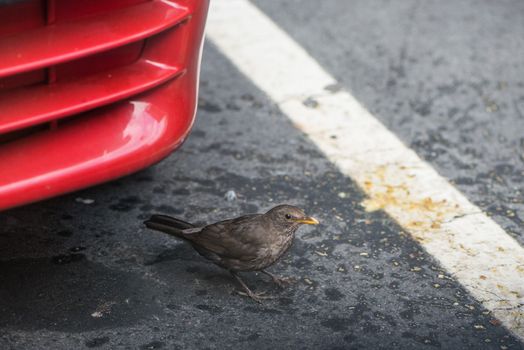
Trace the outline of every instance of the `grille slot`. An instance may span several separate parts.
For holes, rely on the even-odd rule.
[[[140,59],[132,64],[85,76],[78,79],[71,79],[52,84],[41,84],[17,89],[0,94],[0,113],[4,116],[0,116],[0,134],[61,118],[120,100],[152,88],[180,75],[184,70],[176,66],[167,65],[145,59]]]
[[[0,38],[0,77],[6,76],[50,66],[107,50],[149,37],[174,26],[187,18],[188,14],[187,9],[161,1],[151,1],[112,12],[58,23]]]

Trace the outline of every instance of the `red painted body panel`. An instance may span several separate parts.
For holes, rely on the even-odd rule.
[[[6,36],[0,29],[0,71],[9,75],[0,80],[0,210],[46,198],[113,179],[146,167],[166,156],[184,141],[193,123],[196,109],[199,66],[203,33],[209,0],[148,1],[140,3],[130,0],[124,9],[125,0],[116,1],[119,8],[100,13],[109,1],[99,1],[88,10],[89,16],[82,16],[81,0],[69,9],[59,6],[61,1],[49,0],[46,8],[55,12],[46,16],[54,21],[59,17],[64,21],[30,30],[48,40],[55,40],[56,47],[35,41],[35,47],[13,39],[32,40],[26,31],[12,33],[13,29]],[[61,34],[57,27],[79,32],[88,27],[89,34],[78,35],[76,41],[69,40],[75,36]],[[13,48],[27,50],[36,48],[41,51],[24,53],[21,60],[11,53]],[[103,25],[118,18],[118,31],[111,25]],[[67,11],[71,11],[73,20],[67,18]],[[130,18],[122,13],[132,13],[134,17]],[[153,12],[143,14],[145,7]],[[91,19],[98,25],[88,24]]]

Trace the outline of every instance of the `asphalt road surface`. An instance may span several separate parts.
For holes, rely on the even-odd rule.
[[[290,122],[271,99],[208,41],[204,49],[198,117],[193,132],[183,147],[158,165],[123,179],[58,198],[0,213],[0,349],[128,348],[133,349],[393,349],[441,348],[446,349],[522,349],[524,345],[400,226],[382,211],[367,212],[363,206],[364,192],[319,151],[316,145]],[[520,243],[524,245],[524,66],[524,3],[517,1],[320,1],[257,1],[253,3],[303,47],[377,118]],[[266,290],[276,298],[260,305],[235,293],[238,287],[228,273],[205,261],[187,245],[144,227],[142,221],[157,212],[203,223],[247,213],[264,211],[278,203],[298,204],[322,222],[319,226],[302,228],[291,251],[271,272],[296,278],[299,282],[284,290],[277,289],[264,275],[244,274],[246,282],[257,291]],[[236,194],[227,200],[228,190]]]

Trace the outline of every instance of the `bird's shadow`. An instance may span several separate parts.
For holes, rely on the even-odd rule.
[[[153,265],[164,263],[171,261],[192,261],[201,258],[195,250],[191,246],[187,244],[182,243],[173,248],[165,249],[159,253],[148,258],[144,261],[144,265],[148,266]]]
[[[242,289],[238,283],[228,271],[213,264],[198,254],[189,244],[182,243],[172,248],[166,249],[146,260],[143,264],[154,268],[155,272],[161,276],[162,280],[171,280],[174,285],[182,283],[186,285],[193,284],[196,295],[208,294],[213,294],[219,298],[230,298],[232,294],[238,294]],[[262,290],[270,292],[278,297],[284,292],[266,276],[258,272],[246,272],[241,274],[242,279],[254,290]],[[288,291],[294,289],[290,285]]]

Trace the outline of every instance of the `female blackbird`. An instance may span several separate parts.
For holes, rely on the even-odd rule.
[[[319,223],[316,219],[305,215],[304,211],[291,205],[280,205],[273,208],[264,214],[251,214],[199,227],[184,221],[164,215],[153,215],[145,224],[148,228],[160,231],[188,241],[198,253],[222,268],[227,269],[239,282],[248,296],[258,302],[263,298],[261,293],[253,293],[238,275],[238,271],[260,271],[271,277],[274,282],[281,286],[288,281],[272,274],[265,269],[276,262],[291,246],[296,230],[303,224],[311,224],[315,225]]]

